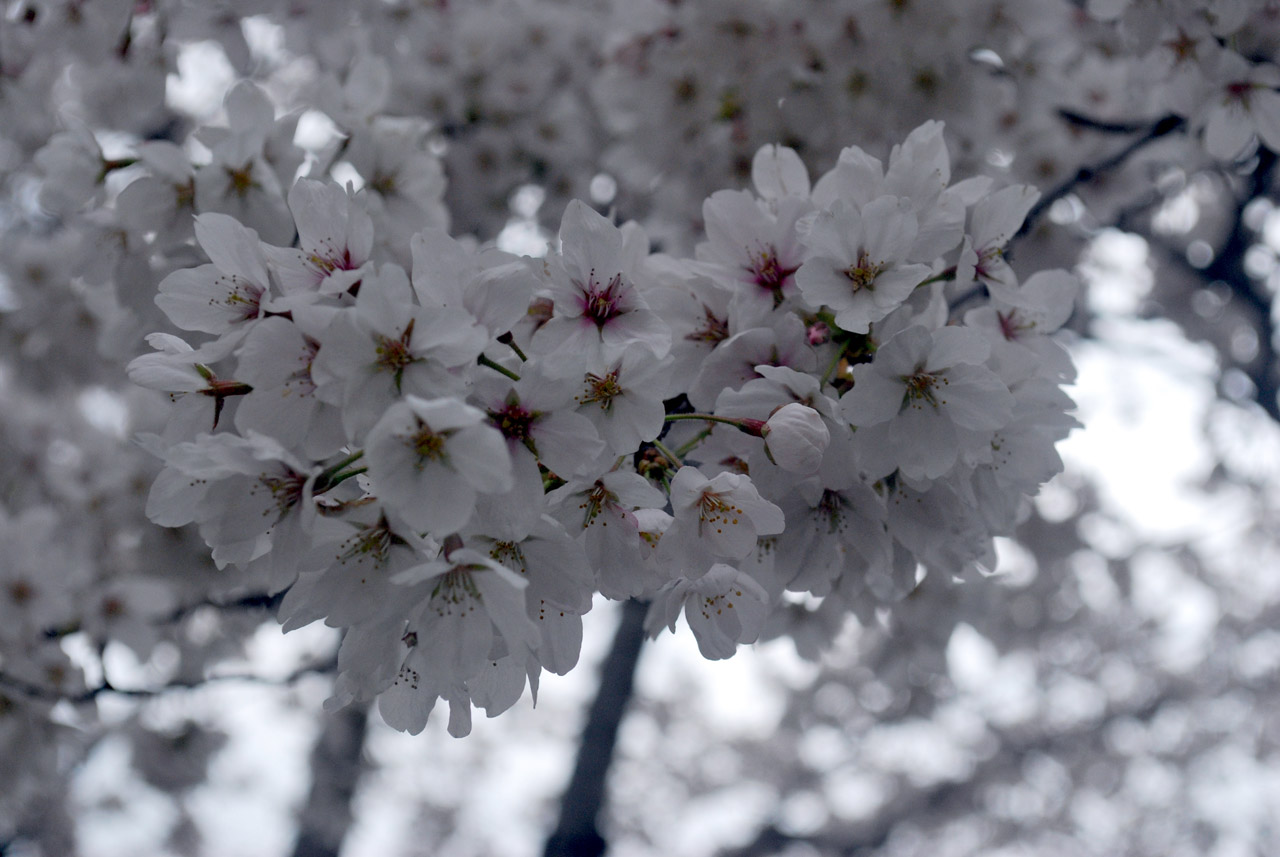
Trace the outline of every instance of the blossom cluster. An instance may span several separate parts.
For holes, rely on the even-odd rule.
[[[156,303],[184,336],[157,332],[128,368],[132,380],[173,397],[168,426],[145,443],[165,464],[148,497],[147,514],[162,526],[197,525],[219,567],[233,566],[284,597],[279,615],[287,630],[321,619],[345,630],[333,705],[375,697],[392,726],[418,732],[439,698],[450,703],[450,731],[467,733],[473,705],[495,716],[536,685],[542,669],[562,674],[574,666],[593,596],[648,599],[651,634],[685,617],[706,658],[729,658],[740,644],[794,630],[796,599],[811,598],[824,618],[893,606],[927,573],[960,576],[994,568],[992,537],[1010,533],[1025,498],[1061,467],[1053,446],[1074,424],[1062,385],[1073,377],[1068,353],[1052,335],[1071,314],[1077,284],[1066,272],[1045,270],[1020,281],[1004,254],[1039,192],[975,177],[953,183],[942,123],[928,122],[895,147],[886,164],[853,146],[816,182],[791,148],[766,145],[752,158],[752,190],[718,190],[703,205],[706,235],[692,259],[654,253],[642,227],[615,224],[580,201],[566,206],[555,248],[540,260],[461,242],[436,226],[419,230],[400,251],[381,253],[366,193],[328,181],[299,178],[287,195],[294,244],[279,247],[230,214],[199,214],[194,235],[209,263],[172,272],[160,284]]]

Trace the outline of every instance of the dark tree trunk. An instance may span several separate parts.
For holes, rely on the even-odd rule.
[[[361,759],[364,746],[369,711],[359,706],[350,706],[335,713],[323,715],[322,727],[311,754],[312,783],[306,802],[299,816],[299,830],[292,853],[293,857],[337,857],[352,820],[351,804],[362,769]]]
[[[609,653],[602,667],[599,688],[583,730],[574,772],[562,798],[559,823],[548,839],[544,852],[545,857],[599,857],[605,853],[608,844],[598,829],[598,819],[604,804],[607,774],[614,752],[619,726],[632,693],[635,672],[644,639],[643,622],[649,605],[632,599],[623,605],[622,616]]]

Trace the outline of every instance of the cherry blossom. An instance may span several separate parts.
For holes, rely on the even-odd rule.
[[[588,362],[613,360],[630,344],[644,347],[659,358],[670,349],[670,334],[644,299],[634,278],[648,240],[636,230],[622,231],[577,200],[566,209],[560,232],[561,252],[554,267],[551,284],[555,310],[552,318],[535,333],[534,348],[549,355],[549,367],[558,374],[569,374],[568,365],[586,355]]]
[[[808,250],[804,265],[797,274],[797,283],[806,301],[815,306],[829,306],[835,314],[835,322],[843,329],[858,333],[868,333],[871,323],[879,321],[904,302],[914,289],[930,275],[929,266],[906,263],[905,258],[919,231],[916,218],[897,197],[885,196],[871,201],[861,211],[838,201],[830,211],[821,211],[803,239]]]
[[[854,367],[854,386],[840,401],[843,416],[860,430],[855,436],[862,465],[872,477],[887,476],[895,467],[911,478],[933,480],[953,469],[961,454],[974,454],[987,445],[988,433],[1005,425],[1011,416],[1012,398],[1000,379],[982,365],[989,353],[988,345],[974,332],[954,327],[931,331],[915,324],[881,345],[873,362]]]
[[[485,413],[458,400],[449,398],[429,400],[410,395],[388,408],[366,437],[366,455],[370,476],[380,500],[417,529],[442,538],[462,528],[471,517],[477,492],[494,493],[509,491],[513,480],[502,434],[485,422]]]

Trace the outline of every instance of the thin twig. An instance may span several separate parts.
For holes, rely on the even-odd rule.
[[[84,704],[92,701],[102,694],[136,698],[155,698],[177,690],[186,690],[200,688],[212,682],[237,681],[275,686],[286,686],[294,683],[306,675],[331,673],[337,666],[336,656],[304,665],[283,678],[275,679],[251,673],[237,673],[215,674],[202,678],[178,680],[157,688],[118,688],[105,679],[99,684],[78,693],[70,694],[20,679],[0,672],[0,688],[6,688],[32,699],[54,702],[66,701],[75,704]]]

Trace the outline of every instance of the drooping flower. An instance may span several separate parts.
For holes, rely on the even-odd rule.
[[[233,218],[223,214],[207,213],[195,218],[195,234],[202,248],[212,260],[210,264],[176,270],[162,280],[155,302],[180,329],[222,334],[234,330],[243,335],[247,323],[262,317],[263,301],[269,299],[269,281],[265,256],[256,232],[245,227]]]
[[[270,248],[268,252],[282,289],[288,295],[343,294],[363,277],[362,268],[369,259],[372,250],[374,233],[371,219],[350,187],[345,189],[335,184],[303,178],[297,181],[289,192],[288,201],[298,232],[298,248]]]
[[[957,262],[955,281],[963,286],[976,280],[986,286],[993,295],[1004,296],[1017,287],[1016,276],[1004,257],[1005,246],[1021,227],[1028,213],[1040,197],[1038,189],[1025,185],[1015,185],[996,192],[984,198],[975,205],[970,215],[966,236]]]
[[[749,477],[742,474],[723,472],[709,479],[695,467],[687,466],[677,471],[670,484],[670,498],[674,522],[663,535],[660,544],[660,556],[681,570],[681,576],[693,578],[700,576],[717,559],[743,559],[756,550],[758,537],[782,533],[785,523],[781,509],[761,496]]]
[[[754,642],[762,630],[769,606],[767,592],[745,572],[718,562],[697,579],[680,578],[665,585],[654,598],[646,622],[646,629],[653,637],[664,627],[673,628],[682,609],[704,658],[712,660],[731,658],[739,644]]]
[[[767,312],[779,308],[796,293],[796,272],[800,269],[803,253],[796,226],[798,220],[813,209],[807,196],[784,196],[769,206],[746,191],[723,190],[710,196],[702,207],[708,241],[698,246],[696,269],[732,291],[736,299],[750,304],[753,310]]]

